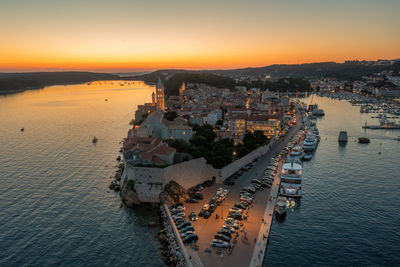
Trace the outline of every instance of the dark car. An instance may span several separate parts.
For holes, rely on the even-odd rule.
[[[234,185],[235,183],[235,181],[230,179],[228,179],[224,181],[224,184],[227,185]]]
[[[192,224],[188,221],[186,221],[182,223],[177,226],[178,229],[182,229],[186,227],[191,225]]]
[[[208,219],[211,215],[211,213],[207,211],[206,213],[205,211],[204,218],[204,219]]]
[[[203,196],[201,193],[197,193],[193,194],[192,198],[199,200],[203,200],[204,197]]]
[[[209,210],[208,208],[208,212],[213,213],[215,211],[216,207],[216,205],[212,204],[211,203]]]
[[[179,202],[180,203],[177,203],[173,205],[170,206],[170,209],[172,209],[176,208],[180,206],[183,206],[183,203]]]
[[[240,208],[240,209],[245,210],[246,208],[242,203],[238,202],[235,204],[235,207]]]
[[[204,216],[206,211],[203,209],[199,212],[198,216],[201,217],[203,217]]]
[[[182,234],[183,233],[189,231],[195,231],[194,227],[190,225],[188,226],[187,226],[181,229]]]
[[[198,236],[195,234],[190,234],[184,238],[183,241],[185,243],[189,243],[195,241],[197,241],[198,240]]]
[[[230,237],[231,237],[231,232],[227,230],[225,230],[221,229],[223,230],[219,230],[218,229],[217,234],[224,235]]]
[[[193,198],[188,198],[190,199],[186,199],[185,202],[188,203],[198,203],[198,200]]]
[[[217,234],[213,237],[216,239],[222,240],[229,243],[231,239],[232,238],[222,234]]]
[[[178,219],[175,221],[176,225],[180,225],[182,223],[186,221],[182,218],[181,218],[179,219]]]

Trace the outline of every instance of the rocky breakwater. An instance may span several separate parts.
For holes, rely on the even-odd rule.
[[[134,181],[132,180],[125,180],[125,181],[122,186],[120,191],[120,195],[122,200],[125,205],[132,208],[137,205],[140,205],[141,203],[137,194],[134,188]]]
[[[158,234],[158,238],[162,246],[161,251],[161,255],[163,260],[166,265],[171,266],[185,266],[185,261],[184,257],[181,252],[176,237],[170,224],[166,213],[163,207],[161,205],[161,214],[160,218],[161,228],[160,232]]]
[[[119,192],[121,188],[120,183],[123,171],[124,171],[124,164],[125,163],[121,162],[117,165],[116,164],[117,169],[115,174],[114,177],[109,177],[113,179],[110,185],[109,184],[109,189],[116,191],[114,192]]]

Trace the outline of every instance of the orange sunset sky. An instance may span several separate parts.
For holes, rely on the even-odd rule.
[[[19,1],[11,0],[0,0],[0,71],[80,70],[122,72],[168,68],[202,69],[207,68],[232,68],[287,63],[291,64],[317,61],[374,60],[380,58],[391,59],[400,57],[400,0],[263,0],[236,1],[232,0],[195,1],[185,0],[148,0],[144,1],[122,0],[72,0],[68,1],[52,0]]]

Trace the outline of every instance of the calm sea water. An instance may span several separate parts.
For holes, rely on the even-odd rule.
[[[158,242],[153,236],[158,230],[146,227],[149,221],[158,221],[158,212],[145,209],[132,210],[121,208],[119,195],[109,191],[110,176],[115,173],[115,167],[121,139],[126,136],[129,125],[137,105],[149,101],[154,88],[139,82],[121,85],[117,82],[97,82],[90,85],[55,86],[7,96],[0,96],[0,266],[32,265],[37,266],[106,266],[162,266]],[[96,145],[91,143],[94,135],[100,140]],[[24,132],[19,131],[21,127],[25,128]]]
[[[379,124],[378,119],[372,119],[370,114],[360,114],[359,108],[344,101],[333,100],[314,96],[312,100],[325,110],[326,116],[318,120],[317,125],[320,132],[321,142],[311,161],[305,162],[302,182],[303,196],[299,205],[289,212],[285,221],[281,223],[274,221],[271,231],[270,241],[263,266],[400,266],[400,142],[389,139],[400,135],[400,131],[370,130],[365,131],[361,128],[367,120],[369,124]],[[340,130],[347,130],[350,142],[344,147],[339,147],[337,139]],[[367,136],[371,138],[371,143],[367,145],[355,143],[356,137]],[[311,98],[305,100],[310,102]]]

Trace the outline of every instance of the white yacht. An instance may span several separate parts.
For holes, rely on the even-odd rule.
[[[306,152],[312,152],[316,149],[317,143],[317,142],[316,138],[314,134],[309,133],[306,137],[303,145],[305,153]]]
[[[281,195],[283,196],[296,198],[301,197],[302,190],[301,188],[302,166],[298,161],[294,160],[293,160],[283,164],[281,177],[280,194]]]
[[[288,159],[290,160],[291,159],[300,159],[300,160],[302,159],[304,155],[304,151],[302,147],[300,146],[295,146],[292,150],[290,154],[289,155]]]

